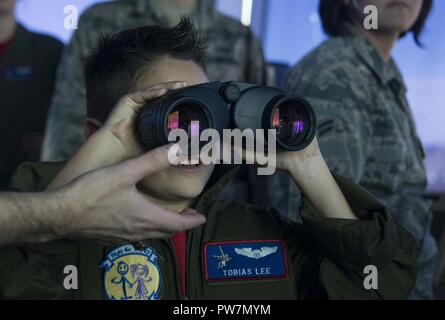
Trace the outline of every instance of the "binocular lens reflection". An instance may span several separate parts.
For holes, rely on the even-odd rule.
[[[167,126],[168,132],[177,129],[181,129],[187,132],[189,137],[199,137],[201,131],[208,127],[206,115],[198,108],[191,105],[187,105],[183,104],[185,105],[180,105],[172,110],[168,115],[167,120]]]
[[[138,129],[141,142],[146,150],[150,150],[168,143],[172,138],[178,142],[185,135],[192,143],[196,137],[200,145],[206,143],[200,141],[201,135],[206,129],[215,129],[221,138],[225,130],[229,130],[231,134],[237,133],[233,129],[239,129],[244,136],[244,130],[253,130],[255,134],[268,134],[263,137],[254,137],[256,143],[267,140],[270,128],[276,130],[276,145],[281,149],[291,151],[301,150],[308,146],[315,137],[317,126],[315,114],[308,102],[299,96],[289,94],[278,88],[259,86],[247,83],[230,82],[226,83],[214,82],[190,87],[170,94],[153,102],[145,107],[139,116]],[[226,88],[236,88],[231,91]],[[176,132],[177,128],[183,132]]]
[[[277,132],[277,138],[284,143],[292,145],[296,143],[301,137],[305,130],[305,119],[304,115],[296,105],[292,103],[284,103],[277,107],[274,112],[273,117],[273,127]]]

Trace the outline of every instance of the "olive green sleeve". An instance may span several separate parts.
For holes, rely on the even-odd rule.
[[[76,265],[78,258],[78,247],[76,241],[64,240],[58,240],[42,244],[27,244],[5,247],[0,249],[0,298],[11,299],[70,299],[75,294],[74,290],[67,290],[62,286],[65,277],[64,267],[68,265]],[[10,185],[11,190],[18,192],[36,192],[44,190],[63,167],[65,162],[53,163],[25,162],[19,166],[12,179]]]
[[[307,200],[303,198],[301,209],[304,230],[307,234],[306,247],[313,248],[304,256],[298,255],[298,260],[304,260],[306,264],[318,267],[318,284],[325,292],[329,299],[406,299],[414,286],[417,272],[417,260],[419,252],[414,238],[402,227],[394,222],[383,206],[362,188],[339,176],[335,176],[338,183],[353,210],[361,219],[355,220],[324,218]],[[365,285],[369,280],[367,266],[375,267],[377,277],[370,283],[377,286],[367,289]],[[301,261],[292,261],[301,270]]]

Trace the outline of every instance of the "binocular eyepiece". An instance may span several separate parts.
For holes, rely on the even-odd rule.
[[[169,133],[175,129],[182,129],[186,131],[190,138],[198,137],[204,129],[216,129],[221,135],[224,129],[263,129],[265,133],[270,129],[276,129],[276,143],[279,148],[290,151],[302,150],[310,144],[315,136],[317,127],[315,114],[308,102],[299,96],[289,94],[285,91],[277,88],[262,86],[241,82],[213,82],[199,85],[173,91],[143,107],[139,117],[137,130],[142,144],[147,151],[169,143],[168,138]],[[267,142],[267,132],[265,138]]]

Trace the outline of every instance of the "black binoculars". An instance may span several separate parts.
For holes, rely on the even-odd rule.
[[[263,129],[265,133],[269,129],[276,129],[276,143],[279,148],[290,151],[302,150],[310,144],[316,135],[317,126],[315,114],[308,102],[299,96],[289,94],[285,91],[274,87],[260,86],[242,82],[213,82],[189,87],[170,92],[162,97],[143,107],[139,116],[137,129],[141,143],[147,151],[169,143],[168,136],[173,129],[183,129],[192,137],[200,134],[203,130],[211,128],[217,130],[220,135],[224,129]],[[267,132],[264,138],[267,143]]]

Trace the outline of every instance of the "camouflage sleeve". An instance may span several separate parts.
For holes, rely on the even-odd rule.
[[[363,174],[365,162],[367,154],[368,140],[371,135],[372,128],[368,118],[367,110],[368,100],[362,93],[366,90],[358,90],[350,83],[357,84],[356,80],[350,79],[348,74],[341,67],[333,67],[312,65],[307,68],[301,68],[309,71],[293,69],[287,77],[285,85],[289,92],[300,95],[307,99],[316,112],[318,120],[318,141],[323,155],[330,169],[336,173],[347,177],[357,183]]]
[[[249,29],[247,36],[248,46],[248,51],[246,55],[246,71],[245,69],[246,77],[246,81],[252,83],[262,85],[268,85],[267,72],[267,64],[265,60],[263,49],[259,40],[256,36],[253,31]]]
[[[42,155],[42,161],[61,161],[70,158],[81,145],[84,140],[83,124],[86,116],[86,97],[83,73],[83,69],[84,62],[95,42],[97,33],[91,31],[95,29],[93,22],[88,16],[83,15],[80,19],[79,24],[79,28],[74,34],[69,44],[65,49],[57,73],[55,90],[48,116]]]

